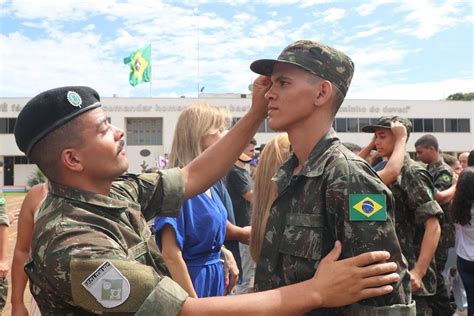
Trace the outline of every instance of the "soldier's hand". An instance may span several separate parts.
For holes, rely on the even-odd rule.
[[[400,276],[396,273],[391,273],[397,270],[397,264],[392,262],[383,263],[390,258],[390,254],[385,251],[376,251],[362,254],[355,257],[337,261],[341,253],[341,243],[337,241],[332,251],[321,261],[313,278],[317,293],[319,294],[323,307],[334,307],[351,304],[360,300],[389,293],[393,291],[393,287],[387,284],[399,281]]]
[[[399,139],[404,138],[406,141],[407,136],[407,132],[406,128],[401,122],[397,121],[392,121],[390,125],[392,126],[390,128],[395,138],[395,139]]]
[[[260,76],[253,82],[252,89],[252,108],[250,109],[257,111],[262,118],[267,117],[268,107],[267,109],[268,102],[265,98],[265,93],[269,90],[271,86],[271,82],[270,77],[266,76]]]
[[[411,284],[412,292],[416,292],[418,290],[422,287],[422,276],[414,269],[413,269],[409,271]]]

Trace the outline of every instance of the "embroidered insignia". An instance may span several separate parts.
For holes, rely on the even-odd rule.
[[[5,198],[2,196],[0,196],[0,205],[5,205],[6,203]]]
[[[386,196],[383,194],[349,194],[349,213],[350,221],[387,221]]]
[[[80,96],[77,92],[73,91],[68,91],[67,95],[67,99],[71,105],[75,106],[76,107],[81,107],[82,103],[82,100]]]
[[[107,308],[112,308],[120,305],[126,301],[130,294],[130,284],[128,280],[110,261],[106,261],[100,266],[86,279],[82,283],[86,290],[92,294],[101,305]]]

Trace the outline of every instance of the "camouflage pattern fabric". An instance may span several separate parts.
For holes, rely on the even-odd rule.
[[[252,71],[260,74],[269,76],[272,74],[275,63],[279,62],[292,64],[302,68],[317,76],[327,80],[337,86],[345,97],[352,79],[354,71],[354,63],[347,55],[342,52],[327,45],[315,41],[303,40],[299,40],[285,48],[279,56],[277,60],[264,59],[253,62],[250,67]]]
[[[353,305],[340,308],[320,309],[312,311],[307,315],[414,315],[414,307],[411,303],[410,276],[407,272],[407,263],[403,256],[397,239],[393,217],[394,201],[391,193],[366,162],[356,156],[341,144],[334,131],[333,129],[316,145],[298,177],[291,175],[298,162],[296,156],[292,156],[279,170],[274,179],[278,186],[278,196],[271,209],[263,241],[261,255],[256,269],[255,290],[260,291],[276,288],[309,279],[313,276],[321,260],[333,247],[336,240],[341,240],[343,248],[341,258],[348,258],[368,251],[379,250],[387,250],[392,254],[391,260],[398,263],[401,279],[394,287],[394,292],[384,296],[365,300]],[[385,221],[349,221],[349,194],[377,194],[385,196],[388,216]]]
[[[9,226],[9,221],[7,212],[6,207],[6,202],[5,197],[2,190],[0,190],[0,225],[4,225]]]
[[[436,294],[433,296],[428,298],[428,304],[431,308],[434,316],[452,315],[455,312],[451,306],[450,301],[443,274],[442,273],[445,267],[448,257],[449,248],[454,247],[455,243],[455,227],[450,215],[450,202],[445,204],[441,205],[444,213],[444,220],[441,224],[441,236],[435,256],[436,265],[437,283]],[[432,177],[435,188],[439,191],[445,190],[451,187],[453,175],[451,167],[441,160],[433,164],[428,165],[427,169]]]
[[[128,175],[121,177],[113,183],[110,194],[106,196],[61,185],[50,182],[48,194],[36,216],[31,247],[31,257],[25,268],[30,280],[31,291],[43,315],[82,315],[88,313],[102,313],[119,312],[124,314],[137,312],[158,315],[176,315],[188,295],[176,283],[167,277],[168,271],[145,222],[158,214],[162,216],[178,216],[184,190],[184,186],[179,169],[170,169],[158,174]],[[120,306],[113,308],[103,307],[95,297],[85,290],[82,284],[98,266],[109,260],[128,281],[131,289],[129,298]]]
[[[422,241],[424,234],[424,224],[427,219],[434,216],[441,220],[443,217],[443,211],[437,202],[433,200],[433,192],[434,188],[430,174],[420,165],[412,160],[407,153],[404,159],[404,163],[397,181],[389,186],[395,198],[396,216],[396,223],[397,233],[403,252],[408,261],[410,270],[414,267],[418,258]],[[423,314],[424,312],[421,307],[425,305],[423,297],[435,295],[436,289],[436,285],[437,281],[435,260],[434,257],[423,279],[422,289],[413,294],[414,298],[417,303],[417,314]]]
[[[6,277],[4,278],[0,278],[0,315],[7,302],[8,288],[8,282]]]

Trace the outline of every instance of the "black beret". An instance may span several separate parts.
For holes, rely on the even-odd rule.
[[[77,86],[70,86],[52,89],[41,93],[30,100],[23,108],[19,114],[15,126],[14,134],[16,142],[20,150],[29,157],[34,145],[51,132],[80,115],[88,111],[101,106],[99,94],[93,89],[89,87]]]

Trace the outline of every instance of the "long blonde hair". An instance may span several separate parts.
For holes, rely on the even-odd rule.
[[[265,145],[264,149],[261,153],[255,176],[253,207],[251,222],[250,253],[254,261],[258,262],[261,250],[262,243],[266,226],[268,220],[269,212],[273,202],[277,196],[277,189],[276,185],[271,179],[279,168],[290,156],[290,142],[286,133],[281,133]]]
[[[205,104],[193,104],[182,111],[178,119],[175,129],[169,160],[169,167],[183,167],[203,152],[203,148],[202,141],[203,137],[226,129],[229,125],[230,119],[225,109]]]

